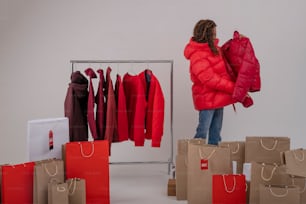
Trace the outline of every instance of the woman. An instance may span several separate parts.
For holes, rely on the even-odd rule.
[[[226,70],[225,63],[222,57],[222,54],[218,45],[218,40],[216,37],[216,25],[214,21],[208,19],[204,20],[201,20],[194,26],[193,35],[189,42],[186,46],[184,52],[185,57],[190,61],[190,78],[193,83],[192,88],[192,95],[195,109],[199,111],[199,122],[196,131],[195,138],[201,138],[206,139],[208,133],[208,144],[212,144],[216,145],[221,141],[221,137],[220,133],[222,128],[223,112],[224,107],[228,105],[236,102],[232,97],[234,89],[234,84]]]

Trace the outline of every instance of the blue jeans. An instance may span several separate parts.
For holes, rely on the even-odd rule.
[[[199,123],[196,132],[195,138],[201,138],[206,139],[206,138],[208,134],[208,144],[210,144],[217,145],[221,140],[221,135],[220,135],[222,127],[223,115],[223,108],[218,108],[220,109],[205,110],[199,111]]]

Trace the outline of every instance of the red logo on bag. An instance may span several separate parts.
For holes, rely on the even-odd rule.
[[[200,163],[201,170],[207,170],[208,168],[208,160],[202,159],[201,160],[201,165]]]
[[[49,132],[49,150],[53,150],[54,147],[53,142],[53,132],[51,129]]]

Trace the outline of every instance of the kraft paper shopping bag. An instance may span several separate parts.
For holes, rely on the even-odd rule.
[[[72,204],[86,204],[86,192],[85,179],[77,178],[70,178],[72,179],[67,179],[66,182],[68,184],[69,194],[68,194],[69,199],[69,203]]]
[[[262,137],[256,136],[252,137],[248,136],[246,137],[245,146],[245,162],[248,163],[254,161],[254,162],[269,163],[274,163],[281,164],[281,152],[288,151],[290,148],[290,138],[288,137]]]
[[[227,147],[230,148],[231,152],[231,160],[233,164],[236,164],[236,172],[232,172],[238,174],[242,174],[243,172],[243,165],[245,162],[245,142],[243,141],[223,141],[219,143],[219,146],[223,147]]]
[[[64,172],[64,164],[63,160],[55,159],[53,160],[45,160],[36,162],[34,168],[34,182],[33,199],[35,204],[48,204],[48,183],[53,182],[58,183],[62,183],[65,181]]]
[[[283,153],[284,159],[284,163],[286,167],[287,173],[295,176],[306,177],[306,160],[305,158],[306,150],[301,148],[299,149],[297,149],[286,151]]]
[[[68,184],[66,183],[60,183],[52,182],[48,184],[48,204],[69,204],[68,191]]]
[[[300,204],[299,187],[295,186],[277,185],[264,185],[260,184],[259,203],[262,204]]]
[[[230,155],[230,149],[228,148],[211,145],[207,145],[189,144],[188,149],[187,179],[187,198],[188,204],[193,204],[212,203],[212,175],[217,174],[232,174],[232,171]]]
[[[193,138],[191,139],[179,139],[177,142],[177,149],[175,174],[176,176],[176,196],[177,200],[187,200],[187,163],[188,144],[192,143],[195,144],[205,144],[205,140],[203,139],[199,139]]]
[[[290,175],[287,174],[284,165],[270,164],[252,162],[251,165],[251,169],[250,190],[250,203],[254,204],[258,204],[259,202],[259,188],[261,184],[266,185],[290,185],[292,181],[291,180]]]

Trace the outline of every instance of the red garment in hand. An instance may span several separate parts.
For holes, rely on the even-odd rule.
[[[244,101],[248,91],[252,92],[259,91],[261,87],[260,72],[260,65],[257,58],[256,59],[255,53],[253,47],[249,38],[240,35],[238,31],[234,31],[233,39],[228,40],[221,48],[224,56],[229,65],[227,68],[229,73],[232,77],[235,82],[235,85],[233,94],[233,98],[240,102]]]

